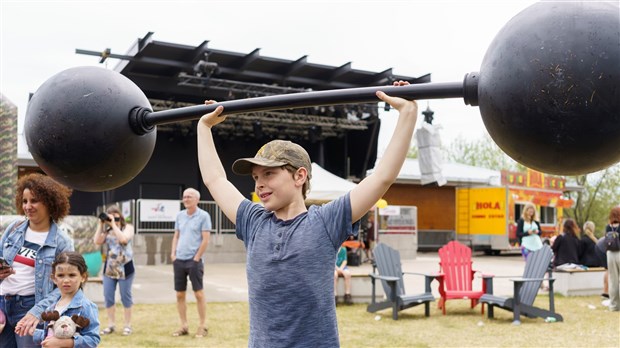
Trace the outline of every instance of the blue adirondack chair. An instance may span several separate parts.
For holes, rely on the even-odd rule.
[[[531,318],[539,317],[556,321],[563,321],[562,315],[555,313],[553,285],[555,279],[543,277],[548,270],[553,256],[551,248],[546,244],[542,248],[529,254],[525,266],[524,272],[522,278],[512,276],[510,280],[514,282],[512,299],[493,295],[493,277],[489,276],[484,278],[486,285],[486,293],[480,297],[480,302],[488,304],[488,318],[493,318],[494,314],[493,307],[498,307],[513,312],[513,323],[517,325],[520,324],[520,315],[524,315]],[[548,280],[549,284],[549,310],[533,306],[534,301],[543,280]]]
[[[373,273],[369,274],[372,284],[372,289],[371,302],[367,307],[367,311],[371,313],[388,308],[392,308],[392,319],[397,320],[399,311],[412,307],[423,304],[425,305],[425,317],[430,316],[430,302],[435,300],[431,292],[431,283],[436,276],[407,272],[403,272],[399,252],[383,243],[379,243],[373,250],[374,256],[374,266]],[[425,292],[417,295],[407,295],[405,291],[403,280],[403,275],[418,275],[425,276]],[[380,280],[387,298],[381,302],[376,302],[376,280]]]

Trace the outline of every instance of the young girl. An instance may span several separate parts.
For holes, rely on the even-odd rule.
[[[84,258],[79,253],[73,252],[63,252],[56,257],[52,267],[52,273],[51,278],[60,291],[54,300],[52,305],[48,307],[45,311],[57,311],[62,316],[71,316],[75,314],[86,318],[91,322],[86,326],[78,329],[73,338],[62,339],[51,336],[47,337],[47,329],[37,329],[34,333],[34,343],[43,345],[41,347],[98,347],[100,340],[99,329],[98,310],[96,305],[86,298],[82,290],[82,285],[88,279],[87,267]],[[44,328],[47,328],[48,323],[45,323]]]

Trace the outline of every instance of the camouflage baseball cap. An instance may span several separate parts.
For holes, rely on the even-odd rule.
[[[239,175],[250,175],[254,165],[258,165],[268,167],[280,167],[288,164],[296,168],[305,167],[308,172],[308,178],[311,179],[311,164],[309,156],[305,149],[299,145],[290,141],[280,140],[274,140],[262,146],[253,158],[242,158],[235,161],[232,167],[233,172]]]

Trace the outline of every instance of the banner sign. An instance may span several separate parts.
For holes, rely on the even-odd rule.
[[[379,210],[379,234],[414,235],[417,233],[417,207],[413,206],[387,206],[387,207]]]
[[[168,222],[174,222],[178,213],[180,212],[180,204],[178,200],[158,200],[142,199],[139,201],[140,211],[140,221],[145,222],[163,221]]]
[[[506,208],[506,190],[503,188],[481,188],[477,189],[461,190],[457,191],[457,199],[466,197],[469,204],[466,215],[462,214],[458,214],[460,226],[467,226],[467,233],[474,234],[494,234],[501,235],[506,233]],[[457,233],[461,232],[465,228],[460,228]]]

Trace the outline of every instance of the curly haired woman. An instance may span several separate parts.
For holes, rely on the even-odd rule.
[[[49,177],[37,173],[24,176],[18,180],[15,200],[17,212],[25,216],[26,220],[17,220],[7,227],[0,241],[0,254],[11,266],[0,269],[0,308],[7,316],[6,326],[0,335],[0,348],[11,347],[36,347],[31,336],[45,306],[45,297],[54,291],[54,285],[51,278],[52,264],[57,255],[65,251],[73,251],[73,241],[58,227],[57,222],[68,215],[70,207],[69,199],[72,190],[58,183]]]

